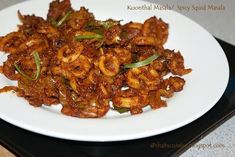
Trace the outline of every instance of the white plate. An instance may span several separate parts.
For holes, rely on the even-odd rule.
[[[143,114],[132,116],[126,113],[121,115],[115,112],[109,112],[104,118],[96,119],[82,119],[65,116],[59,112],[60,107],[46,107],[36,108],[29,105],[25,99],[17,97],[14,93],[8,93],[0,94],[0,118],[10,123],[25,129],[38,133],[59,138],[84,141],[117,141],[141,138],[155,135],[167,132],[183,126],[195,120],[212,108],[222,95],[226,87],[229,76],[229,69],[226,57],[222,49],[215,39],[204,29],[196,23],[189,19],[173,11],[145,10],[129,10],[127,6],[135,6],[150,5],[150,3],[140,1],[126,0],[119,1],[101,0],[97,1],[91,0],[72,0],[72,4],[75,9],[79,9],[82,6],[86,6],[95,15],[97,19],[105,19],[112,18],[125,21],[122,22],[135,21],[142,22],[146,19],[154,15],[160,17],[170,25],[169,39],[165,45],[166,48],[180,50],[185,58],[185,66],[193,69],[193,72],[185,76],[186,84],[183,91],[175,94],[173,98],[167,100],[168,107],[155,110],[146,109]],[[24,14],[34,14],[45,17],[48,9],[49,1],[38,1],[34,0],[15,5],[0,12],[0,35],[4,35],[16,29],[16,25],[19,23],[16,12],[19,10]],[[0,75],[0,87],[15,84],[1,75]],[[0,65],[6,59],[6,55],[0,53]]]

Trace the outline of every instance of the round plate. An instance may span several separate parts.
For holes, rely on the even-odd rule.
[[[29,105],[27,101],[22,98],[17,97],[15,93],[10,92],[0,94],[0,118],[10,123],[25,129],[41,134],[65,139],[85,141],[117,141],[141,138],[155,135],[167,132],[183,126],[195,120],[204,114],[213,107],[222,95],[227,85],[229,76],[229,69],[226,57],[222,49],[215,39],[203,28],[199,25],[191,20],[175,12],[167,10],[156,10],[155,4],[139,1],[127,0],[121,1],[99,0],[99,5],[93,0],[72,0],[72,7],[77,10],[80,6],[84,6],[94,13],[96,19],[104,20],[110,18],[119,20],[123,20],[122,23],[126,23],[130,21],[141,22],[152,16],[156,16],[161,18],[170,25],[168,42],[163,46],[166,48],[180,50],[185,60],[185,66],[193,69],[192,73],[185,76],[186,84],[183,91],[177,93],[171,98],[167,100],[168,106],[157,110],[145,109],[144,113],[132,116],[128,113],[120,114],[116,112],[110,111],[105,117],[97,119],[83,119],[66,116],[60,113],[60,105],[50,107],[44,106],[37,108]],[[20,10],[22,14],[34,14],[38,16],[46,17],[50,1],[40,1],[34,0],[15,5],[0,12],[0,35],[2,36],[17,29],[16,25],[20,23],[17,16],[17,10]],[[10,81],[2,75],[0,75],[0,87],[7,85],[14,85],[15,82]],[[0,66],[8,55],[0,52]],[[145,6],[150,6],[150,10],[146,10]]]

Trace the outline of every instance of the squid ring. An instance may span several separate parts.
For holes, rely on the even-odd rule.
[[[78,48],[77,46],[74,53],[67,56],[64,56],[64,53],[68,51],[71,51],[68,45],[66,45],[61,48],[59,50],[57,54],[57,58],[62,61],[66,63],[70,63],[76,60],[80,55],[84,48],[84,47],[83,45],[79,45]]]
[[[80,55],[77,60],[75,60],[72,64],[73,69],[72,70],[73,75],[79,78],[84,78],[86,73],[90,70],[91,64],[90,66],[90,62],[87,57],[86,57],[82,55]]]
[[[154,45],[152,46],[156,45],[156,42],[154,37],[150,37],[150,36],[147,37],[141,36],[137,37],[135,37],[132,42],[134,43],[132,44],[139,45],[141,46],[142,45]]]
[[[127,74],[127,84],[131,87],[137,89],[139,89],[141,86],[140,82],[138,78],[139,77],[134,76],[139,74],[142,72],[137,68],[132,68],[134,69],[129,70]]]
[[[18,47],[11,47],[13,46],[9,47],[6,47],[6,44],[7,46],[9,42],[12,43],[10,42],[14,43],[16,40],[17,39],[21,40],[23,39],[24,41],[25,37],[24,34],[20,32],[13,32],[0,39],[0,50],[5,51],[12,53],[16,53],[18,49]]]
[[[107,56],[102,56],[100,57],[98,65],[103,74],[107,76],[114,76],[118,73],[120,68],[120,64],[118,58],[115,56],[109,55],[105,55]]]

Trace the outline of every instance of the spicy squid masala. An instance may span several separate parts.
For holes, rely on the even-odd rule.
[[[22,15],[19,11],[18,14],[21,23],[18,27],[18,31],[12,32],[4,36],[0,37],[0,52],[8,54],[7,60],[0,67],[0,72],[11,80],[17,81],[17,86],[7,86],[0,89],[0,92],[6,92],[12,90],[16,92],[17,96],[25,98],[32,106],[38,107],[45,105],[62,105],[61,112],[65,115],[84,118],[92,118],[103,117],[110,109],[120,112],[130,111],[131,114],[137,114],[142,113],[145,106],[150,106],[153,110],[166,106],[167,99],[173,96],[175,92],[182,91],[186,81],[181,76],[190,73],[192,69],[184,67],[184,59],[180,52],[163,48],[163,46],[167,40],[169,27],[162,19],[154,16],[147,19],[142,23],[138,22],[129,22],[121,25],[122,20],[107,19],[103,21],[96,19],[94,14],[84,7],[81,7],[78,11],[73,9],[69,0],[61,1],[57,0],[50,3],[48,14],[46,19],[33,15]]]

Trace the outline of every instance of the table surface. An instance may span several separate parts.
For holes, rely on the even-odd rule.
[[[222,156],[231,157],[235,156],[235,116],[227,121],[208,135],[202,139],[181,155],[181,157],[201,157],[205,156],[214,157],[218,157]],[[197,22],[203,26],[212,34],[226,41],[235,45],[235,36],[230,31],[233,27],[227,26],[226,31],[221,31],[221,27],[217,25],[213,22],[207,22],[208,17],[212,18],[213,21],[216,14],[217,16],[217,22],[224,23],[228,20],[234,27],[235,23],[234,18],[230,18],[235,15],[234,12],[230,10],[231,6],[235,6],[235,3],[229,0],[225,1],[221,0],[220,3],[225,6],[227,10],[223,12],[213,12],[215,15],[211,17],[212,13],[207,12],[203,14],[203,13],[188,12],[181,12],[183,14],[189,17]],[[11,5],[24,1],[25,0],[0,0],[1,5],[0,6],[0,10],[5,8]],[[0,156],[6,157],[14,156],[8,152],[2,147],[0,147]],[[164,4],[170,4],[174,3],[171,0],[166,0]],[[186,0],[182,0],[180,4],[186,4]],[[207,3],[211,2],[211,0],[204,0],[203,2]],[[176,7],[175,8],[176,11],[180,12]],[[179,1],[174,1],[175,4],[177,2]],[[191,5],[190,3],[186,5]],[[197,1],[200,3],[200,0]],[[157,0],[154,2],[158,2]]]

